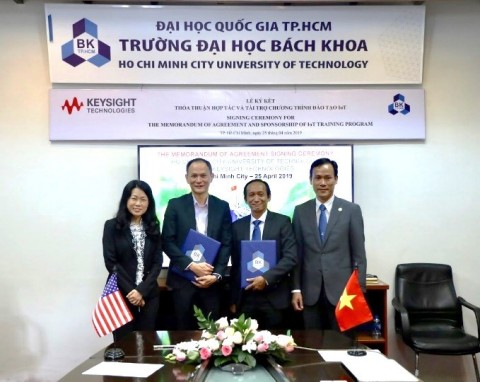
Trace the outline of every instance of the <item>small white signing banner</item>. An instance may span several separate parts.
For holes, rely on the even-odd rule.
[[[50,140],[247,140],[289,140],[421,140],[425,139],[424,89],[381,89],[307,90],[287,89],[265,90],[137,89],[96,89],[92,90],[66,89],[51,89],[50,94]]]

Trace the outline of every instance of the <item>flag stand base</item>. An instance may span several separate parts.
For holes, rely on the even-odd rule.
[[[105,351],[104,354],[104,359],[108,361],[113,361],[117,360],[122,359],[126,356],[125,355],[124,351],[120,348],[119,348],[113,347],[115,348],[110,348]]]
[[[368,353],[364,350],[357,349],[347,350],[347,354],[351,356],[364,356]]]

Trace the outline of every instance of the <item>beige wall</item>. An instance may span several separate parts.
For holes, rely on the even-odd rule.
[[[12,0],[5,0],[0,3],[0,173],[2,180],[0,195],[4,219],[0,231],[0,344],[0,381],[53,381],[109,343],[111,338],[98,339],[91,326],[90,315],[106,277],[101,254],[101,233],[104,220],[113,215],[124,183],[136,176],[136,143],[50,143],[48,137],[48,92],[50,88],[43,9],[44,0],[25,0],[25,5],[16,5]],[[424,82],[426,97],[427,140],[423,143],[362,143],[355,146],[355,199],[362,207],[365,219],[369,270],[392,284],[395,265],[402,262],[419,261],[450,263],[453,267],[458,294],[480,306],[480,287],[478,250],[480,243],[478,231],[480,211],[477,195],[479,188],[480,90],[480,4],[478,0],[427,1]],[[468,381],[474,379],[471,358],[436,357],[422,356],[421,363],[424,381]],[[398,341],[393,330],[393,316],[390,310],[391,356],[411,369],[414,355]],[[474,327],[474,317],[466,316],[466,324],[471,331]]]

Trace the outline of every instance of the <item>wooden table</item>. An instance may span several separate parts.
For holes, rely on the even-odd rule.
[[[177,381],[186,381],[199,382],[205,380],[205,371],[208,367],[207,363],[203,364],[201,368],[196,370],[195,365],[166,363],[164,356],[170,351],[154,351],[152,346],[163,344],[173,344],[183,341],[200,338],[201,331],[163,331],[153,332],[134,332],[123,339],[94,354],[63,377],[60,381],[65,382],[96,382],[139,381],[135,378],[81,375],[83,372],[103,361],[105,349],[113,347],[120,347],[125,353],[124,362],[141,363],[161,363],[166,365],[142,381],[160,381],[164,382]],[[277,380],[305,381],[318,381],[322,379],[332,379],[352,382],[356,379],[339,363],[326,363],[317,352],[299,349],[287,355],[289,360],[280,368],[284,378]],[[346,349],[352,345],[352,339],[334,331],[306,330],[300,330],[291,332],[297,345],[310,348],[321,349]]]

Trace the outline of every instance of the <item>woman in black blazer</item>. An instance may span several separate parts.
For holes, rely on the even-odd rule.
[[[116,273],[118,280],[118,286],[134,318],[133,320],[112,333],[115,341],[133,331],[140,330],[155,330],[156,323],[159,306],[159,299],[157,279],[160,272],[163,260],[159,222],[155,212],[155,203],[150,186],[145,182],[138,180],[132,180],[124,188],[116,217],[105,222],[103,237],[103,253],[105,264],[109,274]]]

